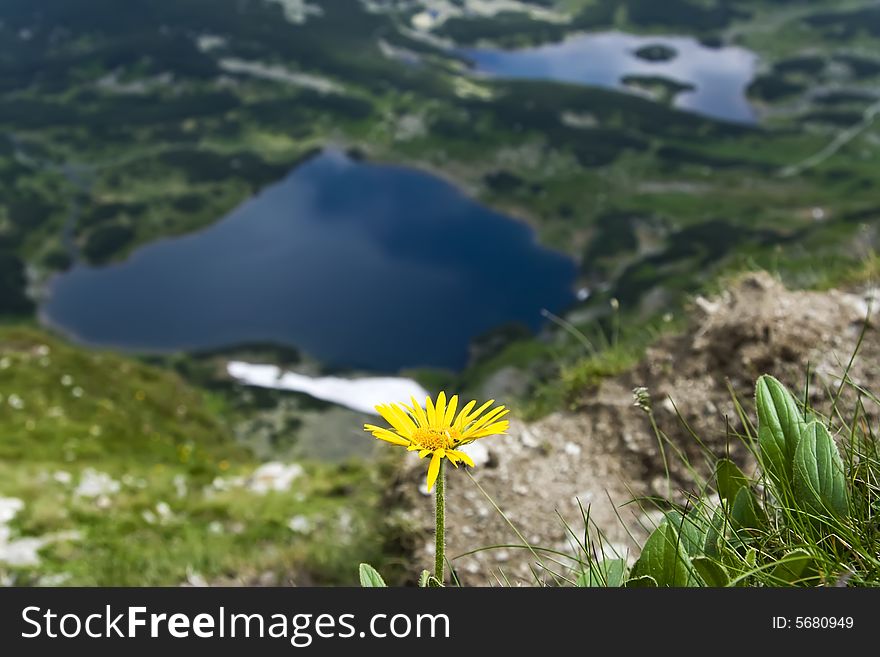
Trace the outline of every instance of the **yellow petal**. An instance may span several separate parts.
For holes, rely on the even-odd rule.
[[[416,421],[420,427],[425,427],[429,426],[427,418],[424,411],[421,407],[416,400],[416,399],[413,395],[411,398],[412,407],[410,408],[408,407]]]
[[[379,405],[375,407],[377,412],[400,434],[407,437],[411,436],[416,427],[409,417],[395,404]]]
[[[469,413],[467,417],[463,418],[463,427],[465,426],[476,418],[494,403],[494,400],[490,400],[486,402],[475,411]]]
[[[449,401],[447,407],[443,423],[444,427],[451,427],[455,416],[455,412],[457,407],[458,401],[458,395],[453,395]]]
[[[455,421],[454,427],[460,431],[463,428],[465,419],[467,418],[471,410],[475,405],[477,401],[469,401],[459,413]]]
[[[498,436],[507,432],[510,427],[510,423],[506,420],[501,420],[501,422],[494,422],[486,426],[471,434],[468,438],[483,438],[487,436]]]
[[[444,450],[438,450],[433,453],[431,461],[428,468],[427,477],[427,488],[429,492],[432,490],[438,475],[442,458],[444,457]]]
[[[436,428],[436,414],[434,406],[430,397],[426,397],[425,408],[428,423],[427,427]]]
[[[481,429],[468,437],[472,438],[480,438],[497,435],[505,434],[509,427],[509,421],[505,420],[504,421],[493,423]]]
[[[429,454],[433,453],[430,449],[426,449],[422,448],[419,452],[419,459],[423,458]]]
[[[510,411],[501,406],[494,409],[475,422],[462,433],[463,438],[469,437],[478,432],[483,427],[498,420]]]
[[[400,433],[405,436],[410,437],[417,427],[410,415],[402,408],[396,404],[391,404],[390,406],[393,412],[400,423],[402,429]]]
[[[365,431],[369,431],[377,438],[396,445],[408,446],[410,441],[394,433],[387,429],[368,424],[364,424]]]
[[[435,417],[436,425],[439,429],[444,421],[446,410],[446,397],[445,392],[441,391],[438,395],[435,407]]]
[[[463,451],[459,450],[447,450],[447,456],[451,461],[450,455],[453,455],[471,467],[476,467],[472,459],[468,454]]]

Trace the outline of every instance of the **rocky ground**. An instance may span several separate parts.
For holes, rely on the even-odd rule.
[[[871,287],[850,291],[789,291],[768,274],[758,273],[742,277],[716,298],[695,300],[690,327],[680,335],[667,337],[651,348],[637,368],[583,392],[572,412],[556,413],[530,424],[513,421],[508,437],[487,439],[484,458],[472,475],[530,545],[572,553],[574,541],[565,523],[583,540],[584,524],[579,505],[589,508],[594,550],[611,549],[635,559],[638,544],[652,525],[651,515],[628,503],[634,498],[668,496],[680,500],[695,486],[693,477],[675,456],[670,456],[671,485],[669,489],[656,435],[647,413],[633,404],[633,389],[644,385],[651,395],[656,426],[703,472],[705,460],[695,434],[715,453],[728,453],[750,468],[748,453],[731,433],[743,431],[733,400],[732,391],[752,418],[753,381],[762,373],[771,373],[794,390],[803,391],[809,370],[811,403],[826,411],[861,335],[871,306],[876,306],[880,292]],[[447,551],[462,583],[469,585],[535,584],[535,574],[551,583],[553,578],[545,569],[563,572],[559,557],[518,547],[497,547],[458,558],[462,554],[485,546],[522,546],[523,541],[464,471],[451,471],[447,488]],[[433,504],[424,489],[424,461],[404,464],[389,503],[403,509],[406,520],[417,528],[413,562],[427,566],[433,562]],[[849,377],[857,384],[877,391],[880,335],[869,324]]]

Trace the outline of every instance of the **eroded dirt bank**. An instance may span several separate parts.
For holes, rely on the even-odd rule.
[[[771,373],[794,390],[803,392],[808,370],[811,402],[819,408],[827,408],[858,342],[871,306],[876,307],[880,293],[873,288],[827,292],[789,291],[767,273],[745,275],[716,298],[695,300],[688,329],[680,335],[665,338],[650,348],[642,362],[632,370],[581,393],[573,412],[557,412],[530,425],[513,420],[508,437],[487,439],[485,457],[473,476],[531,544],[569,552],[571,540],[562,518],[580,535],[585,530],[578,503],[589,506],[591,519],[617,549],[635,557],[635,546],[651,523],[629,501],[638,496],[666,495],[669,491],[656,437],[647,414],[633,404],[632,389],[643,385],[650,391],[657,425],[697,465],[705,462],[691,430],[716,453],[728,453],[748,467],[748,456],[729,432],[743,430],[731,394],[732,389],[752,418],[753,383],[760,374]],[[523,543],[465,472],[452,471],[447,488],[447,554],[451,558],[481,547]],[[405,462],[387,503],[401,509],[407,523],[416,528],[414,564],[432,564],[433,504],[424,493],[424,462]],[[525,549],[510,547],[487,550],[453,560],[459,579],[468,585],[489,585],[501,582],[534,584],[535,556]],[[869,325],[849,376],[855,384],[878,391],[880,335]],[[694,486],[691,474],[672,457],[672,496],[679,499]],[[559,570],[547,556],[546,566]]]

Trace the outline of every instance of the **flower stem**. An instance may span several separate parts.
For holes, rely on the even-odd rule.
[[[438,476],[436,482],[435,498],[436,502],[435,515],[435,576],[441,586],[444,581],[445,549],[445,482],[444,463],[441,459]]]

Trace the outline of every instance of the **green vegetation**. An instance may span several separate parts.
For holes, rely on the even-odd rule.
[[[639,48],[634,52],[635,56],[647,61],[656,62],[661,62],[673,60],[677,55],[677,51],[672,47],[661,44],[650,44]]]
[[[748,91],[763,116],[757,125],[730,124],[675,110],[668,103],[685,88],[664,78],[635,76],[624,82],[653,90],[659,102],[627,93],[550,82],[473,78],[460,57],[412,27],[413,7],[369,12],[359,0],[328,0],[303,25],[288,22],[279,3],[226,0],[132,0],[120,11],[99,0],[6,0],[0,14],[0,317],[28,322],[46,277],[80,259],[99,264],[123,258],[140,244],[206,227],[329,143],[355,148],[365,157],[426,168],[452,178],[482,201],[533,224],[541,241],[578,258],[580,286],[591,293],[537,338],[516,327],[503,327],[475,343],[473,363],[463,372],[417,372],[426,386],[455,388],[476,397],[504,371],[508,393],[525,399],[516,410],[533,417],[570,404],[572,394],[628,367],[692,294],[743,268],[766,268],[796,287],[824,287],[877,272],[877,240],[880,125],[873,119],[880,65],[878,8],[858,0],[564,0],[535,3],[569,13],[570,22],[548,22],[520,13],[450,19],[433,31],[462,45],[485,40],[504,45],[533,44],[588,30],[690,35],[713,47],[739,44],[760,54],[760,71]],[[305,470],[288,492],[253,493],[248,484],[263,459],[301,457],[290,443],[320,422],[326,405],[275,392],[232,395],[210,356],[144,362],[72,347],[26,324],[0,325],[0,496],[26,501],[10,524],[12,538],[59,535],[41,552],[39,566],[0,567],[0,576],[29,584],[66,573],[71,584],[175,584],[187,579],[187,568],[210,580],[295,574],[307,582],[351,581],[349,566],[356,558],[382,565],[382,533],[367,528],[378,517],[379,476],[359,464],[301,461]],[[814,577],[830,582],[854,561],[854,582],[877,577],[847,522],[833,520],[835,541],[819,544],[804,510],[780,494],[748,503],[763,520],[758,535],[725,532],[726,556],[687,553],[700,582],[724,569],[730,582],[764,583],[781,561],[802,562],[800,550],[808,552]],[[849,505],[864,504],[867,478],[845,460]],[[658,536],[680,534],[702,511],[677,509]],[[107,498],[74,494],[85,479],[109,486]],[[862,121],[865,125],[836,150],[824,150]],[[597,571],[620,582],[621,568],[610,562]],[[840,551],[842,541],[856,541],[855,556]]]
[[[745,420],[746,434],[739,436],[756,460],[759,470],[751,477],[729,460],[711,455],[714,460],[713,475],[685,506],[669,509],[642,547],[640,557],[631,568],[617,556],[600,562],[591,558],[593,546],[581,545],[583,561],[577,583],[586,586],[648,586],[671,587],[696,586],[877,586],[880,582],[880,562],[875,548],[880,540],[876,516],[880,503],[880,455],[875,434],[868,423],[862,421],[866,405],[880,402],[870,391],[856,390],[860,397],[854,408],[844,410],[835,403],[831,417],[822,417],[812,408],[802,406],[777,380],[765,375],[758,380],[756,393],[757,425]],[[855,384],[844,380],[841,387]],[[652,412],[647,401],[645,411]]]
[[[168,371],[115,355],[71,347],[41,331],[25,326],[0,326],[0,498],[21,500],[24,504],[9,524],[11,543],[36,539],[44,546],[33,561],[0,563],[0,577],[15,583],[61,583],[73,585],[175,585],[200,578],[213,582],[344,583],[350,579],[344,569],[356,556],[371,555],[375,562],[385,564],[394,550],[383,544],[383,521],[378,504],[382,491],[381,472],[356,462],[329,464],[306,461],[263,466],[229,433],[232,424],[221,397],[203,393]],[[9,546],[0,539],[0,554]]]
[[[738,261],[770,252],[782,269],[800,231],[812,231],[811,207],[825,208],[827,248],[846,249],[854,228],[840,217],[867,209],[852,185],[874,186],[878,172],[870,163],[874,126],[834,156],[804,175],[785,178],[776,174],[818,152],[867,107],[880,56],[872,45],[857,45],[809,17],[833,8],[836,3],[667,2],[660,13],[652,2],[603,0],[556,3],[574,17],[570,23],[548,23],[515,13],[524,29],[573,31],[610,28],[724,36],[768,54],[767,69],[752,86],[754,96],[775,105],[771,118],[761,127],[732,125],[690,115],[629,94],[548,82],[468,79],[459,59],[409,30],[410,13],[370,13],[356,0],[334,0],[300,26],[286,22],[277,3],[254,4],[244,11],[235,2],[136,3],[124,12],[101,12],[98,0],[71,20],[63,3],[45,1],[38,16],[30,3],[8,2],[2,11],[7,84],[0,124],[15,138],[0,150],[0,164],[15,173],[0,196],[0,230],[13,274],[2,279],[21,297],[25,281],[13,272],[30,264],[40,280],[48,270],[68,266],[60,234],[73,200],[80,202],[72,234],[82,257],[97,263],[120,258],[145,241],[195,230],[214,221],[327,142],[354,144],[368,157],[442,171],[486,202],[534,224],[544,242],[582,259],[584,285],[609,291],[584,303],[598,312],[613,295],[628,309],[650,295],[664,294],[671,305]],[[639,77],[628,82],[650,87],[664,103],[684,88],[659,78]],[[417,64],[403,63],[383,50],[383,43],[416,54]],[[508,25],[510,14],[487,19],[460,18],[460,24]],[[63,23],[71,35],[46,47],[52,26]],[[611,229],[607,217],[636,217]],[[717,231],[697,226],[714,226],[735,239],[714,239]],[[768,24],[776,25],[772,44],[763,38]],[[61,165],[76,166],[79,183]],[[826,88],[822,96],[810,96],[817,83]],[[459,24],[449,20],[438,29],[441,33]],[[623,240],[606,243],[610,230]]]

